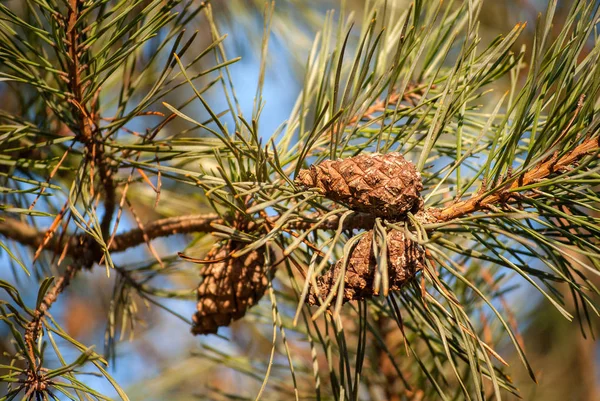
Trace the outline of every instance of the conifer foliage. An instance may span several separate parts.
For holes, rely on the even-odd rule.
[[[142,331],[139,302],[179,317],[180,332],[200,334],[192,365],[239,373],[245,389],[231,393],[236,384],[195,379],[190,393],[217,400],[233,398],[355,400],[509,399],[520,393],[510,374],[518,363],[536,380],[508,299],[516,282],[539,295],[588,336],[598,312],[598,289],[593,280],[600,270],[599,160],[600,148],[600,6],[595,1],[574,1],[566,19],[554,20],[557,1],[551,1],[531,32],[522,23],[495,39],[483,39],[479,18],[486,1],[415,0],[404,8],[383,0],[365,2],[362,13],[328,12],[311,48],[306,50],[302,87],[293,110],[275,132],[265,132],[262,87],[268,70],[270,29],[278,7],[265,4],[260,70],[252,114],[244,115],[234,87],[242,79],[229,69],[240,57],[229,58],[217,20],[223,9],[204,0],[26,0],[0,2],[0,252],[16,279],[0,280],[0,321],[11,340],[0,361],[0,400],[111,399],[89,383],[89,373],[102,377],[116,399],[130,399],[112,370],[121,341]],[[104,350],[80,342],[55,312],[87,272],[107,271],[99,285],[113,284],[107,314]],[[214,345],[223,339],[268,344],[266,351]],[[180,250],[156,246],[175,234],[186,237]],[[185,316],[169,307],[176,299],[189,311]],[[172,399],[175,390],[168,388],[155,399]],[[37,297],[25,296],[35,286]]]

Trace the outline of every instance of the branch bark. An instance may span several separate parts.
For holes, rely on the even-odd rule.
[[[103,236],[108,237],[110,230],[110,225],[116,209],[116,194],[112,171],[109,160],[106,156],[104,146],[98,131],[98,95],[94,98],[89,107],[84,102],[84,83],[82,83],[81,74],[88,67],[79,61],[83,51],[82,29],[77,29],[77,22],[80,16],[80,7],[83,0],[69,0],[69,7],[65,21],[67,25],[67,46],[70,58],[68,75],[71,98],[69,100],[72,105],[73,115],[77,116],[77,139],[84,144],[87,150],[86,158],[90,161],[90,176],[93,192],[95,171],[96,167],[104,193],[104,207],[105,211],[100,225]]]
[[[110,248],[111,252],[122,252],[145,242],[144,233],[149,240],[179,234],[209,232],[213,231],[212,224],[217,223],[224,224],[225,222],[216,214],[205,214],[203,215],[191,215],[160,219],[145,225],[143,231],[138,228],[129,231],[115,236]]]
[[[548,160],[541,163],[514,181],[504,189],[500,190],[488,195],[484,194],[478,195],[467,200],[456,203],[438,211],[436,216],[439,221],[449,221],[487,208],[492,205],[506,203],[512,199],[511,196],[518,188],[532,184],[551,175],[553,173],[572,166],[578,160],[591,153],[598,151],[600,147],[600,137],[593,137],[584,141],[574,149],[561,157],[554,156]]]
[[[25,331],[24,338],[29,352],[30,364],[30,369],[32,373],[32,377],[36,379],[31,385],[34,386],[39,384],[37,381],[41,380],[37,358],[34,351],[38,337],[39,337],[43,320],[53,303],[57,300],[58,296],[70,283],[80,269],[80,267],[74,264],[69,264],[62,276],[55,282],[53,288],[47,292],[42,301],[35,311],[32,319],[28,324]]]
[[[219,215],[210,213],[198,215],[187,215],[160,219],[145,225],[143,231],[137,228],[115,236],[109,251],[117,253],[142,244],[146,241],[144,234],[148,240],[166,237],[178,234],[201,233],[208,233],[214,231],[213,224],[228,224]],[[44,240],[45,232],[13,218],[7,218],[0,223],[0,235],[30,247],[37,248]],[[344,229],[357,229],[370,228],[374,223],[374,216],[362,213],[358,213],[347,218],[344,223]],[[307,219],[291,223],[288,227],[293,229],[304,230],[313,227],[316,223],[317,215],[311,215]],[[329,218],[320,225],[318,229],[337,229],[340,217],[336,215]],[[68,251],[71,255],[75,250],[82,236],[76,235],[67,238],[71,243]],[[57,245],[57,238],[53,236],[48,245],[48,249],[62,249],[64,242]],[[275,223],[279,217],[270,217],[270,222]]]

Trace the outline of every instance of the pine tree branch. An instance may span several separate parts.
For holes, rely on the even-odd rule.
[[[582,158],[587,155],[596,152],[600,149],[600,137],[593,137],[585,140],[571,151],[559,158],[557,154],[553,155],[549,160],[542,162],[518,178],[507,182],[504,187],[490,194],[483,194],[477,195],[467,200],[458,202],[436,212],[436,217],[439,222],[448,221],[494,206],[500,206],[516,199],[516,193],[518,188],[529,185],[544,179],[554,173],[569,167]]]
[[[81,78],[82,73],[88,67],[80,62],[81,54],[85,51],[82,47],[81,43],[84,39],[81,29],[77,29],[77,23],[80,13],[81,0],[69,0],[68,11],[65,21],[67,25],[67,47],[69,54],[69,68],[68,75],[69,85],[72,97],[69,101],[73,106],[73,114],[77,116],[78,128],[77,140],[85,144],[87,151],[87,157],[91,165],[90,178],[93,190],[93,180],[96,166],[105,195],[103,199],[105,211],[101,223],[101,231],[104,237],[109,235],[111,222],[116,210],[116,197],[115,186],[112,176],[112,170],[109,165],[110,161],[105,154],[104,148],[98,128],[100,116],[98,114],[98,95],[94,98],[90,107],[84,103],[84,85]]]
[[[409,83],[405,90],[402,94],[394,90],[388,97],[383,97],[376,100],[372,105],[368,107],[362,115],[355,115],[347,121],[346,125],[350,125],[364,119],[371,120],[375,118],[375,113],[384,113],[389,106],[395,106],[400,101],[406,102],[414,106],[421,100],[425,88],[415,83]]]
[[[71,96],[69,101],[72,105],[77,127],[77,139],[86,145],[87,153],[86,158],[90,165],[90,177],[92,192],[95,184],[93,183],[96,165],[104,192],[104,204],[105,212],[101,222],[101,229],[103,236],[108,236],[110,224],[116,209],[116,193],[109,161],[105,154],[98,127],[97,96],[92,102],[91,109],[85,104],[84,97],[85,85],[82,81],[82,73],[87,69],[87,65],[79,60],[86,51],[82,43],[86,40],[81,29],[76,28],[83,6],[83,0],[70,0],[67,4],[67,15],[62,18],[66,28],[66,45],[69,57],[67,61],[68,67],[67,78]],[[96,242],[81,236],[72,236],[67,241],[77,243],[70,247],[74,259],[36,308],[31,319],[26,328],[24,336],[29,355],[28,394],[37,393],[46,386],[46,382],[37,358],[35,351],[44,318],[53,304],[75,276],[82,268],[91,266],[102,254]],[[44,243],[44,234],[40,235],[35,229],[17,221],[5,221],[5,233],[9,237],[37,248],[51,242]]]
[[[69,285],[71,281],[80,269],[80,267],[75,264],[69,264],[62,276],[57,280],[52,288],[47,292],[42,301],[35,311],[32,319],[28,324],[24,336],[25,341],[28,348],[30,360],[30,368],[35,377],[39,374],[38,369],[37,358],[34,352],[37,340],[40,334],[42,321],[48,311],[52,305],[57,299],[59,294]]]
[[[556,154],[519,177],[507,182],[504,189],[500,189],[490,194],[483,194],[477,195],[467,200],[455,203],[443,209],[426,209],[425,213],[417,215],[417,219],[429,223],[432,215],[439,222],[448,221],[495,206],[499,206],[514,201],[518,195],[517,189],[544,179],[554,173],[570,167],[585,156],[600,151],[600,137],[593,137],[585,140],[571,151],[560,157]],[[147,241],[177,234],[200,233],[207,233],[213,231],[213,224],[227,224],[218,214],[200,214],[165,218],[146,224],[143,231],[137,228],[115,236],[110,248],[110,252],[122,252],[139,245]],[[45,233],[27,224],[11,218],[5,218],[0,224],[0,234],[10,239],[31,247],[38,247],[43,241]],[[340,216],[335,215],[328,218],[316,227],[319,214],[313,214],[301,220],[291,221],[285,228],[298,230],[317,229],[329,230],[338,228]],[[362,229],[371,228],[374,222],[374,217],[365,213],[355,213],[347,218],[344,223],[344,229]],[[69,241],[74,241],[69,252],[74,253],[83,237],[78,235],[69,237]],[[276,223],[280,216],[269,217],[270,223]],[[49,242],[51,247],[56,245],[56,239]]]
[[[25,328],[24,339],[28,354],[29,363],[28,370],[28,378],[26,385],[28,389],[28,393],[38,392],[44,389],[48,386],[48,380],[44,373],[45,369],[40,363],[35,351],[42,331],[43,321],[52,305],[57,301],[58,297],[68,286],[81,269],[91,267],[95,261],[101,257],[102,252],[97,243],[90,237],[77,236],[69,238],[72,241],[78,241],[77,245],[71,248],[75,250],[73,253],[73,261],[66,268],[62,275],[55,282],[52,288],[46,293],[41,301],[34,311],[31,319]],[[36,238],[40,236],[33,237],[30,231],[25,238],[31,239]]]
[[[110,248],[110,252],[122,252],[146,242],[144,234],[148,240],[166,237],[178,234],[201,233],[209,233],[214,231],[213,224],[228,224],[219,215],[209,213],[198,215],[187,215],[160,219],[145,225],[143,231],[137,228],[115,236]],[[33,248],[37,248],[44,240],[45,232],[18,220],[6,217],[0,224],[0,234],[7,238]],[[344,229],[364,229],[372,227],[374,223],[374,217],[364,213],[357,213],[348,217],[344,223]],[[304,230],[314,228],[318,215],[311,215],[306,219],[290,223],[287,227],[293,229]],[[318,229],[337,229],[339,222],[339,216],[331,216],[318,226]],[[69,246],[68,252],[71,256],[77,247],[80,240],[86,237],[82,234],[67,237],[72,246]],[[52,237],[48,243],[48,249],[56,249],[57,243],[56,237]],[[279,216],[269,217],[269,222],[274,223],[278,220]],[[61,249],[67,240],[57,245]]]
[[[518,178],[508,181],[498,190],[490,194],[477,195],[468,200],[455,203],[443,209],[432,210],[433,214],[438,221],[447,221],[495,206],[500,206],[514,200],[518,189],[544,179],[554,173],[569,167],[585,156],[598,151],[600,147],[600,137],[592,137],[585,140],[571,151],[560,157],[555,154]],[[68,265],[63,275],[56,282],[53,288],[44,296],[43,300],[36,309],[25,333],[25,338],[31,362],[30,373],[34,379],[31,385],[39,385],[43,377],[40,373],[34,350],[41,329],[42,321],[49,309],[79,271],[84,267],[88,267],[100,258],[102,253],[95,242],[86,241],[86,237],[78,235],[69,237],[68,241],[74,243],[68,248],[75,261]],[[146,225],[144,231],[138,228],[116,236],[111,246],[111,252],[121,252],[150,240],[177,234],[208,232],[212,231],[213,225],[226,223],[216,214],[204,214],[161,219]],[[29,225],[13,219],[6,219],[0,223],[0,234],[28,246],[37,247],[43,242],[44,233]],[[329,229],[338,228],[339,216],[333,216],[321,223],[318,227],[314,227],[315,222],[309,221],[319,216],[313,215],[305,220],[291,222],[287,228],[304,229]],[[366,228],[373,224],[373,217],[363,213],[355,213],[345,221],[345,229]],[[271,223],[276,222],[279,216],[269,218]],[[427,219],[427,211],[419,218]]]
[[[146,224],[143,231],[138,228],[129,231],[115,236],[110,248],[111,252],[121,252],[144,243],[144,233],[149,240],[178,234],[195,233],[205,233],[213,231],[211,224],[217,223],[224,224],[224,221],[216,214],[205,214],[203,215],[191,215],[174,217],[162,219]]]
[[[112,170],[108,165],[108,159],[103,156],[104,154],[103,145],[100,145],[102,157],[98,160],[99,170],[99,174],[101,178],[103,187],[105,193],[104,202],[104,209],[105,209],[100,226],[103,237],[108,237],[110,234],[110,228],[111,222],[115,214],[117,202],[116,201],[116,194],[114,181],[112,177]]]
[[[42,244],[44,237],[44,232],[40,232],[34,227],[15,219],[9,218],[5,218],[0,223],[0,234],[7,238],[20,243],[20,244],[36,248]]]
[[[556,155],[524,174],[519,178],[505,184],[506,189],[501,189],[493,193],[477,195],[467,200],[455,203],[443,209],[436,209],[430,208],[416,218],[429,223],[428,211],[440,222],[452,220],[494,206],[500,206],[516,199],[516,190],[521,187],[526,186],[546,178],[553,173],[569,167],[585,156],[598,151],[600,147],[600,137],[594,137],[586,140],[571,151],[559,158]],[[173,217],[162,219],[146,224],[143,231],[138,228],[115,236],[110,248],[110,252],[122,252],[145,242],[144,232],[149,240],[165,237],[177,234],[200,233],[207,233],[213,231],[213,224],[227,224],[218,214],[202,214]],[[43,241],[45,233],[27,224],[7,217],[0,225],[0,234],[10,239],[31,247],[38,247]],[[313,214],[304,219],[290,222],[286,227],[290,229],[304,230],[311,229],[337,229],[340,216],[334,215],[325,220],[317,228],[315,225],[319,215]],[[355,213],[347,218],[344,223],[344,229],[363,229],[373,227],[374,217],[365,213]],[[81,240],[80,236],[72,236],[68,241],[75,241],[70,252],[77,248],[76,244]],[[270,222],[274,223],[278,220],[279,216],[269,217]],[[51,247],[57,243],[50,241]]]

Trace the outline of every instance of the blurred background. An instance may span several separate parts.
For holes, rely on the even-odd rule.
[[[243,399],[255,396],[261,382],[253,376],[255,367],[264,367],[271,349],[269,306],[268,296],[244,319],[221,331],[222,336],[195,337],[190,334],[187,320],[195,310],[194,290],[199,280],[195,266],[181,261],[172,274],[157,277],[153,283],[156,288],[172,288],[189,292],[188,300],[167,300],[162,303],[169,311],[138,299],[132,300],[135,331],[126,330],[118,343],[113,344],[115,353],[110,370],[132,400],[168,400],[227,399],[227,394]],[[600,400],[600,371],[596,368],[600,355],[595,338],[583,338],[579,324],[566,321],[548,302],[542,301],[538,293],[525,290],[515,292],[507,298],[518,322],[528,356],[539,379],[538,385],[533,384],[518,363],[513,366],[513,378],[525,400],[553,400],[592,401]],[[321,28],[327,11],[336,10],[336,17],[342,5],[336,0],[278,0],[275,6],[263,94],[266,103],[262,115],[260,130],[269,135],[287,118],[301,89],[305,62],[316,32]],[[245,115],[251,115],[259,74],[261,41],[263,30],[264,1],[240,0],[213,0],[212,4],[220,31],[228,36],[224,43],[228,58],[240,56],[242,60],[230,66],[236,93]],[[106,321],[114,305],[119,286],[114,277],[107,278],[105,269],[97,268],[78,277],[52,309],[53,315],[74,338],[99,350],[106,349]],[[485,1],[480,20],[485,41],[507,32],[518,22],[528,22],[527,29],[518,43],[530,49],[536,20],[547,6],[547,1],[539,0]],[[176,214],[185,207],[187,213],[202,213],[201,201],[193,202],[197,194],[174,194],[166,187],[157,209],[148,208],[148,199],[155,195],[146,187],[135,187],[136,209],[143,221]],[[27,278],[19,268],[9,268],[11,261],[2,253],[0,278],[16,284],[28,302],[35,302],[38,285],[35,277]],[[187,247],[191,239],[184,235],[153,242],[160,255],[172,254]],[[115,263],[144,263],[152,257],[144,245],[114,257]],[[189,29],[198,31],[206,39],[196,41],[199,53],[212,41],[208,25],[199,17]],[[105,379],[90,375],[87,382],[108,396],[117,396]],[[0,85],[0,105],[10,109],[13,94],[7,86]],[[566,18],[571,1],[559,0],[556,23]],[[208,249],[213,239],[206,235],[194,244],[196,255]],[[360,14],[364,6],[363,1],[346,1],[346,11]],[[0,350],[10,347],[7,327],[0,325]],[[135,226],[134,216],[124,213],[119,232]],[[216,110],[225,105],[222,97],[207,97]],[[408,7],[408,1],[391,0],[390,7]],[[512,348],[507,347],[504,356],[509,361],[517,362],[517,357],[510,354]],[[186,127],[176,122],[168,127],[172,132]],[[22,249],[21,260],[31,260],[26,251]],[[18,7],[17,0],[5,2],[11,7]],[[275,386],[280,378],[275,375],[270,383]],[[287,361],[276,359],[274,363],[286,365]],[[168,96],[183,96],[178,91]]]

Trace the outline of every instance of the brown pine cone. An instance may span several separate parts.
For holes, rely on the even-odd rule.
[[[376,295],[373,290],[373,284],[377,267],[376,259],[372,246],[373,233],[371,230],[361,238],[351,253],[346,269],[344,280],[344,302],[352,300],[361,300]],[[402,231],[392,230],[387,235],[389,287],[390,292],[400,290],[402,286],[414,277],[424,266],[424,252],[423,248],[406,237]],[[317,279],[320,297],[324,299],[330,294],[343,266],[343,260],[339,260],[335,266]],[[318,305],[319,301],[312,287],[306,302],[311,305]]]
[[[248,309],[258,303],[266,291],[269,272],[265,271],[264,248],[249,253],[238,258],[232,258],[231,254],[242,246],[231,241],[223,245],[216,244],[208,253],[207,260],[216,261],[206,265],[201,274],[204,278],[197,291],[197,311],[193,317],[194,325],[191,330],[194,335],[216,333],[219,327],[229,325],[231,321],[242,318]]]
[[[424,206],[419,192],[423,189],[420,175],[413,164],[405,159],[400,153],[393,152],[386,154],[362,154],[346,159],[334,160],[327,160],[317,165],[313,165],[307,170],[300,170],[296,179],[297,183],[306,187],[319,189],[328,198],[346,204],[352,209],[381,217],[400,217],[411,211],[415,214]]]

